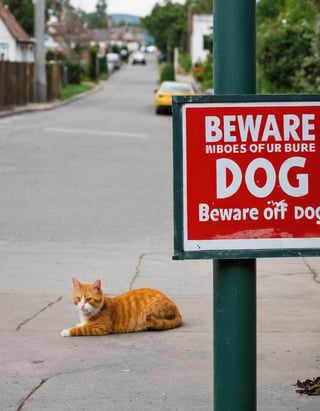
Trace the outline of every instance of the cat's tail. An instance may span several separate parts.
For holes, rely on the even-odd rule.
[[[147,327],[148,329],[159,330],[163,330],[176,328],[182,325],[182,317],[178,309],[176,309],[174,315],[171,316],[166,318],[159,318],[153,315],[148,316],[147,321],[148,326]]]

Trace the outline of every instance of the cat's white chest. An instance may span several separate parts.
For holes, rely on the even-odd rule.
[[[80,311],[79,310],[79,314],[80,324],[79,322],[78,326],[82,326],[86,324],[87,320],[87,318],[84,312]]]

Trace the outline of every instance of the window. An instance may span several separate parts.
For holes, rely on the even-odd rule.
[[[4,43],[0,42],[0,59],[3,60],[8,60],[9,55],[8,54],[8,43]]]
[[[213,47],[213,38],[211,34],[209,35],[204,35],[203,38],[203,49],[206,50],[212,51]]]

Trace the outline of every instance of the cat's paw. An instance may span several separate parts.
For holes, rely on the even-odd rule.
[[[61,331],[61,336],[65,337],[69,337],[70,335],[69,329],[65,329]]]

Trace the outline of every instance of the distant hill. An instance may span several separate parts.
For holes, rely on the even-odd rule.
[[[141,25],[141,17],[135,15],[123,14],[109,14],[108,17],[112,19],[112,26],[115,27],[121,25],[125,22],[129,26],[133,26],[140,27]],[[147,45],[149,45],[154,44],[154,40],[150,35],[147,30],[143,29],[143,33],[145,37]]]
[[[109,14],[108,17],[112,19],[112,22],[113,26],[118,26],[120,22],[121,23],[126,22],[128,25],[133,26],[140,26],[140,22],[141,18],[138,16],[126,14]]]

